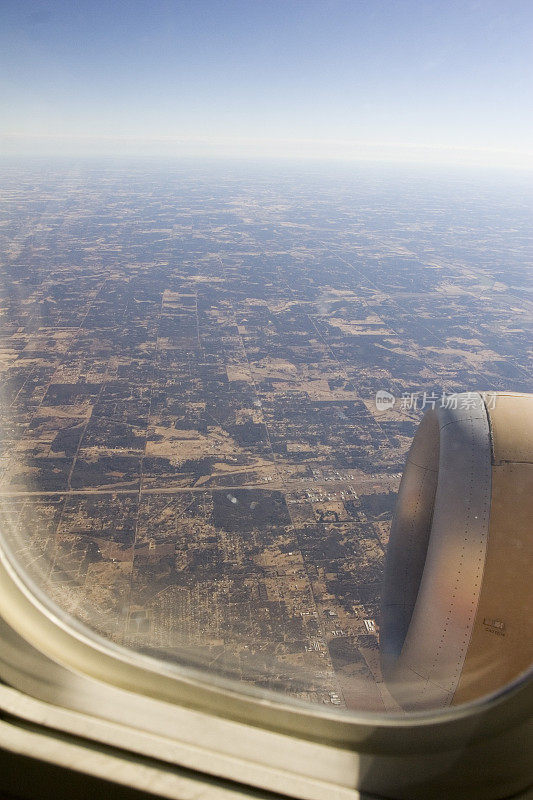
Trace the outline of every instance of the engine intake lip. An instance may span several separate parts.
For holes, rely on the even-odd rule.
[[[481,588],[488,540],[491,498],[491,443],[489,419],[482,395],[478,393],[456,394],[453,407],[437,407],[426,412],[415,436],[402,479],[386,557],[380,637],[382,670],[390,690],[403,708],[410,709],[446,707],[451,704],[460,679],[474,624]]]

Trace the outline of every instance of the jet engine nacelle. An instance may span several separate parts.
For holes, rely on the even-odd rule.
[[[404,709],[434,708],[463,703],[504,688],[533,663],[533,579],[533,395],[498,393],[456,395],[445,407],[428,411],[422,420],[409,453],[401,484],[387,552],[380,639],[383,676],[392,694]]]

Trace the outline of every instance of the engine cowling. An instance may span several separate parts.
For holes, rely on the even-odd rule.
[[[503,688],[529,668],[533,661],[533,580],[533,395],[502,393],[470,393],[456,396],[447,408],[435,408],[426,412],[414,438],[402,479],[387,551],[381,620],[380,643],[383,675],[391,693],[404,709],[433,708],[465,703]]]

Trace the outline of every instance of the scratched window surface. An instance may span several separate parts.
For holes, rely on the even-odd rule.
[[[396,710],[380,674],[379,637],[384,555],[404,460],[423,411],[455,393],[482,389],[532,391],[530,361],[531,287],[529,229],[533,203],[524,178],[501,179],[407,168],[216,165],[192,167],[175,163],[22,162],[2,164],[0,247],[0,525],[21,566],[61,608],[116,644],[339,709]],[[500,633],[502,622],[490,617],[485,624]]]

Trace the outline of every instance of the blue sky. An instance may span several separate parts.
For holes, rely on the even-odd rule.
[[[524,0],[225,0],[99,2],[3,0],[0,6],[0,142],[5,152],[123,153],[161,155],[225,155],[420,160],[533,166],[533,54],[533,1]]]

